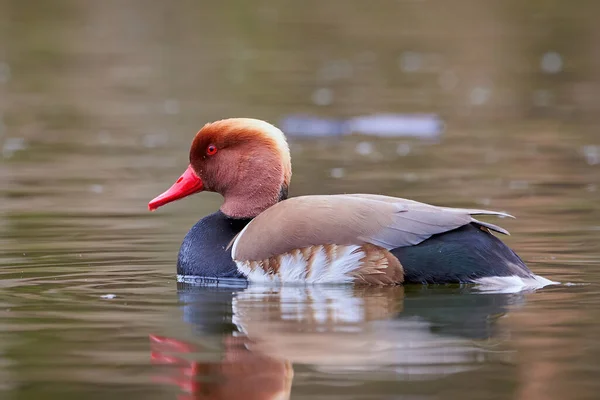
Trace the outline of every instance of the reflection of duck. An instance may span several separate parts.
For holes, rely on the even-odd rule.
[[[418,287],[407,287],[404,301],[405,309],[403,313],[399,314],[396,318],[401,319],[417,318],[429,322],[431,331],[439,334],[481,340],[497,337],[498,333],[497,321],[505,315],[510,307],[520,307],[524,301],[523,293],[485,292],[480,292],[471,288],[459,287],[446,287],[430,288],[426,286]]]
[[[289,398],[293,374],[291,363],[287,360],[272,357],[248,349],[252,342],[252,338],[235,334],[238,330],[236,325],[232,323],[232,300],[240,288],[189,287],[182,284],[179,298],[185,303],[183,310],[183,318],[195,328],[195,333],[205,339],[202,344],[156,335],[150,335],[152,362],[157,366],[156,381],[176,386],[186,394],[179,399],[234,400],[283,400]],[[216,343],[211,339],[216,337]]]
[[[183,303],[184,319],[193,326],[204,343],[217,335],[221,348],[220,357],[210,360],[214,352],[205,347],[153,336],[153,358],[156,363],[173,365],[176,369],[163,372],[164,380],[174,383],[197,398],[236,398],[233,393],[244,393],[244,399],[288,398],[293,374],[292,364],[300,366],[305,373],[307,367],[315,373],[357,375],[362,379],[390,376],[395,380],[410,379],[433,379],[437,377],[472,370],[500,357],[504,359],[507,353],[499,350],[493,339],[498,338],[497,319],[523,298],[519,294],[479,293],[471,288],[351,287],[282,287],[263,289],[253,286],[246,288],[215,288],[180,284],[180,298]],[[303,380],[303,373],[296,384],[311,384]]]
[[[400,198],[371,194],[287,197],[291,176],[291,164],[289,151],[284,134],[277,128],[263,121],[245,118],[233,118],[207,124],[198,132],[191,146],[189,167],[171,188],[150,202],[148,207],[153,210],[170,202],[204,190],[217,192],[225,196],[221,210],[202,219],[186,235],[179,254],[178,273],[185,276],[191,275],[217,278],[236,277],[255,282],[283,282],[397,284],[404,282],[452,283],[477,282],[500,285],[506,277],[512,285],[537,287],[553,283],[533,274],[518,256],[491,232],[509,233],[501,227],[475,219],[474,214],[509,216],[501,212],[440,207]]]
[[[463,289],[420,290],[398,287],[356,289],[351,287],[337,288],[305,287],[280,287],[265,291],[252,286],[233,297],[233,321],[245,335],[253,339],[250,350],[296,363],[312,365],[316,369],[326,372],[369,372],[375,370],[379,373],[386,371],[397,376],[416,377],[436,376],[460,372],[476,368],[501,352],[490,353],[486,347],[493,336],[495,322],[507,309],[515,295],[501,294],[484,294]]]

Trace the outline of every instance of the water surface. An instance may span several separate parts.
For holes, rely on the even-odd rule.
[[[34,8],[2,0],[3,51],[0,55],[0,129],[2,152],[0,175],[0,397],[8,399],[122,398],[133,399],[208,398],[243,399],[290,398],[297,399],[594,399],[600,390],[600,295],[600,152],[593,91],[597,80],[592,38],[597,36],[592,9],[563,7],[476,6],[450,11],[426,2],[380,2],[380,9],[367,10],[357,2],[343,8],[333,2],[288,3],[285,8],[267,0],[254,8],[233,2],[199,6],[195,2],[158,6],[137,1],[94,3],[59,1]],[[495,220],[513,234],[504,239],[536,273],[563,284],[528,293],[483,293],[470,286],[411,286],[391,288],[315,287],[251,288],[201,287],[176,283],[176,254],[185,233],[201,217],[219,208],[219,195],[203,193],[149,213],[146,202],[171,185],[187,165],[188,146],[195,132],[207,121],[230,116],[252,116],[282,123],[292,114],[340,121],[376,113],[433,114],[444,122],[441,134],[392,137],[349,135],[303,138],[300,131],[290,139],[294,172],[290,194],[361,192],[388,194],[446,206],[487,208],[511,213],[518,218]]]

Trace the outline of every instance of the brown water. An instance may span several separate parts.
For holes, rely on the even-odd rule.
[[[126,398],[130,399],[202,398],[251,399],[284,398],[343,399],[596,399],[600,390],[600,140],[597,127],[599,54],[596,4],[574,7],[558,2],[457,2],[452,9],[437,1],[379,1],[371,9],[366,2],[185,2],[159,5],[140,1],[77,2],[65,0],[28,5],[23,2],[0,0],[0,162],[0,399]],[[500,221],[513,235],[504,239],[538,274],[563,283],[531,293],[481,293],[472,287],[324,288],[249,289],[188,287],[175,282],[175,262],[179,244],[192,223],[219,207],[220,196],[202,193],[149,214],[146,202],[169,186],[185,168],[190,138],[205,122],[227,116],[254,116],[278,123],[291,112],[338,118],[376,113],[437,112],[446,125],[439,138],[382,138],[358,135],[330,138],[290,138],[294,168],[291,196],[312,193],[368,192],[389,194],[447,206],[482,207],[510,212],[518,219]]]

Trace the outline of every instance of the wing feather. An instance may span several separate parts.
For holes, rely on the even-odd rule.
[[[235,238],[231,255],[237,260],[259,260],[309,246],[332,244],[343,245],[360,245],[369,243],[390,250],[395,248],[419,244],[433,235],[449,231],[471,223],[479,224],[500,233],[509,234],[506,230],[495,225],[474,219],[471,215],[485,215],[510,216],[506,213],[483,210],[440,207],[405,199],[379,195],[361,194],[348,195],[306,196],[296,197],[280,202],[262,213],[246,226],[244,230]]]

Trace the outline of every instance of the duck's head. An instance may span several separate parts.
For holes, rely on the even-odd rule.
[[[291,177],[291,163],[289,150],[284,134],[276,127],[261,120],[245,118],[232,118],[206,124],[196,135],[192,143],[189,156],[190,165],[173,186],[150,202],[147,207],[152,211],[168,203],[201,191],[210,191],[220,193],[225,199],[220,211],[233,218],[249,218],[254,217],[286,197]]]

